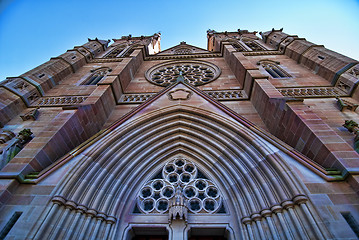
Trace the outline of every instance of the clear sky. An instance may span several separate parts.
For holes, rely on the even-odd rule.
[[[130,0],[126,1],[88,0],[0,0],[0,81],[8,77],[15,77],[59,55],[76,46],[86,43],[88,38],[111,39],[130,34],[134,36],[149,35],[160,31],[162,35],[161,46],[162,50],[178,44],[181,40],[206,49],[206,29],[213,29],[217,31],[235,31],[239,28],[254,31],[267,31],[273,28],[278,29],[283,27],[285,33],[297,35],[317,44],[321,44],[330,49],[359,60],[359,0],[304,0],[298,1],[260,0],[239,0],[235,1],[219,0],[185,0],[181,1],[163,0]]]

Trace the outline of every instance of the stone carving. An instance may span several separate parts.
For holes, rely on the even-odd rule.
[[[0,169],[1,169],[12,159],[19,153],[32,138],[32,133],[30,129],[22,129],[24,130],[20,131],[17,137],[11,141],[10,141],[9,145],[4,148],[5,149],[0,150]]]
[[[177,59],[181,59],[198,58],[206,58],[221,57],[221,53],[199,53],[197,54],[193,54],[175,55],[171,55],[167,56],[157,55],[145,57],[146,62],[147,61],[152,60],[164,60]]]
[[[206,91],[207,94],[212,97],[218,100],[236,100],[247,99],[248,97],[244,91],[245,90],[220,90],[216,91]]]
[[[62,196],[57,195],[52,198],[52,202],[57,205],[62,206],[71,210],[76,211],[82,214],[86,214],[91,217],[94,218],[99,219],[106,222],[107,223],[111,224],[115,224],[117,220],[115,216],[111,216],[105,213],[97,211],[97,210],[86,207],[88,206],[81,205],[71,200],[69,200]]]
[[[22,115],[19,116],[21,117],[23,121],[32,120],[36,120],[39,114],[38,108],[39,107],[35,108],[29,111]]]
[[[244,90],[216,90],[218,91],[207,90],[206,93],[213,98],[220,101],[237,100],[249,99],[248,98],[248,97]],[[155,93],[134,93],[132,94],[123,94],[120,98],[118,103],[126,103],[137,104],[142,103],[146,101],[153,96],[157,94]]]
[[[174,219],[178,216],[183,219],[187,219],[187,211],[195,214],[198,213],[216,213],[222,208],[222,197],[220,196],[218,188],[199,171],[194,163],[183,157],[176,157],[164,166],[161,173],[154,179],[149,181],[143,186],[137,199],[138,205],[142,213],[148,214],[153,213],[164,213],[168,212],[169,216],[169,220]]]
[[[16,89],[20,91],[22,91],[26,89],[29,85],[29,84],[24,81],[18,81],[18,82],[14,84],[14,89]]]
[[[31,85],[24,80],[20,78],[8,78],[7,80],[2,83],[2,85],[4,85],[9,88],[15,90],[16,92],[23,93],[28,91],[28,87]]]
[[[326,96],[331,97],[342,96],[346,96],[347,94],[343,91],[338,88],[334,87],[314,87],[310,88],[283,88],[277,89],[283,96],[292,97],[321,97]]]
[[[176,189],[176,193],[172,200],[170,201],[169,212],[169,216],[168,214],[169,220],[169,222],[176,219],[185,220],[183,221],[187,222],[188,209],[187,208],[187,202],[183,195],[183,189],[179,186],[177,186]]]
[[[349,70],[348,73],[351,75],[356,78],[359,78],[359,65],[356,65],[356,66]]]
[[[357,109],[358,105],[359,104],[355,104],[345,100],[338,97],[336,97],[337,102],[338,106],[340,109],[340,111],[342,111],[346,109],[353,111],[355,111]]]
[[[141,93],[137,94],[124,94],[120,97],[119,102],[120,103],[141,103],[146,101],[150,98],[156,94],[154,93]]]
[[[43,97],[33,104],[35,106],[63,106],[70,105],[79,104],[83,102],[87,99],[87,96],[63,96],[59,97]]]
[[[15,137],[15,134],[11,131],[7,130],[3,130],[0,134],[0,144],[3,144]]]
[[[252,56],[267,55],[282,55],[283,53],[279,51],[275,50],[262,50],[264,51],[259,51],[247,52],[243,52],[243,55],[246,56]]]
[[[359,128],[358,123],[352,120],[345,120],[345,123],[342,125],[349,130],[348,131],[353,133],[355,134],[354,143],[354,147],[355,151],[359,153]]]
[[[192,94],[192,92],[184,89],[177,89],[168,93],[168,96],[170,100],[189,100]]]
[[[186,48],[182,47],[184,48],[179,48],[175,50],[174,49],[174,54],[180,55],[181,54],[191,54],[193,52],[190,48]]]
[[[214,80],[219,76],[221,72],[219,68],[215,65],[207,62],[199,61],[174,61],[157,65],[148,70],[145,75],[147,80],[152,83],[161,86],[165,87],[175,82],[181,71],[185,80],[185,81],[191,84],[196,86],[203,85],[210,82]]]

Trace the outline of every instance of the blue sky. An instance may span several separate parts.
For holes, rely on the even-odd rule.
[[[88,38],[111,39],[130,34],[134,36],[149,35],[160,31],[162,35],[161,46],[163,50],[183,41],[206,49],[206,29],[212,29],[219,31],[235,31],[239,28],[254,31],[267,31],[273,28],[284,28],[284,32],[297,35],[317,44],[322,44],[330,49],[359,60],[359,0],[305,0],[297,1],[259,0],[255,1],[245,0],[230,1],[194,0],[175,1],[167,0],[138,1],[74,0],[0,0],[0,81],[8,77],[15,77],[78,45],[86,43]]]

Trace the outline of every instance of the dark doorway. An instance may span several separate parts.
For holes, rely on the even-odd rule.
[[[148,236],[136,236],[131,240],[168,240],[168,236],[152,236],[146,235]]]
[[[167,228],[149,227],[144,227],[146,228],[140,227],[136,227],[132,229],[133,233],[131,240],[168,240],[168,233],[166,229]]]
[[[189,233],[189,240],[226,240],[229,238],[225,237],[229,234],[228,233],[225,228],[192,228]]]
[[[208,236],[193,236],[188,239],[190,240],[228,240],[224,237]]]

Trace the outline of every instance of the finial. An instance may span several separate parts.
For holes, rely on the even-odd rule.
[[[184,82],[185,80],[183,76],[182,70],[181,72],[180,70],[179,75],[176,80],[178,82]]]

